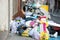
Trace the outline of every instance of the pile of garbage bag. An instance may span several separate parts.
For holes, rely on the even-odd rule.
[[[32,19],[30,18],[32,17],[28,17],[24,19],[20,17],[16,17],[16,19],[11,21],[10,25],[11,33],[16,33],[20,35],[20,36],[24,36],[29,37],[29,36],[36,39],[36,40],[40,40],[41,36],[40,38],[40,35],[44,35],[40,33],[44,32],[43,28],[44,30],[43,26],[43,22],[39,19],[43,19],[42,18],[45,20],[42,21],[46,22],[44,21],[48,22],[44,19],[45,17],[42,16],[41,18],[39,17],[38,16],[36,17]],[[48,40],[49,38],[49,32],[47,28],[47,27],[44,28],[48,31],[46,31],[47,37]],[[27,19],[27,20],[26,21],[26,19]]]
[[[36,5],[33,4],[32,6],[28,6],[28,5],[25,6],[28,8],[26,9],[24,14],[25,15],[25,18],[24,19],[20,17],[17,17],[14,20],[12,20],[12,22],[10,23],[10,26],[11,28],[10,29],[11,29],[11,33],[16,33],[19,34],[21,36],[31,37],[37,40],[43,40],[45,38],[47,40],[49,39],[49,32],[47,28],[48,27],[48,19],[49,17],[47,16],[48,15],[48,12],[47,11],[44,11],[44,9],[40,8],[41,5],[40,4],[37,5],[37,7],[34,7],[34,6],[36,6]],[[33,7],[32,7],[33,6]],[[44,36],[45,35],[45,36]]]

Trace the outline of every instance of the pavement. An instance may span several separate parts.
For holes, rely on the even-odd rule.
[[[9,34],[6,40],[35,40],[29,37],[23,37],[16,34],[9,33]]]
[[[6,40],[7,36],[8,36],[8,32],[6,31],[2,32],[4,31],[0,31],[0,40]]]
[[[14,34],[9,33],[9,34],[6,40],[35,40],[35,39],[28,37],[24,37]],[[60,36],[59,36],[56,38],[51,37],[49,40],[60,40]]]
[[[8,35],[8,32],[0,32],[0,40],[35,40],[35,39],[28,37],[23,37],[16,34],[10,33]],[[56,37],[58,38],[51,38],[48,40],[60,40],[60,36]]]

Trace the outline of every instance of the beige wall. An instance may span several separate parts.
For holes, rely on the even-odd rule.
[[[8,30],[8,0],[0,0],[0,30],[5,30],[3,29]]]
[[[10,0],[10,22],[11,20],[13,15],[18,12],[18,0]]]
[[[10,0],[10,21],[11,21],[13,14],[13,0]]]
[[[9,21],[8,20],[10,18],[10,21],[11,21],[13,14],[17,13],[18,10],[17,9],[18,8],[18,0],[11,0],[8,2],[8,0],[0,0],[0,30],[8,30],[8,28],[9,26],[8,26],[8,23]],[[10,17],[8,15],[10,13]],[[9,12],[9,10],[11,11]],[[9,3],[9,5],[8,4]],[[9,7],[8,7],[9,6]]]
[[[13,12],[14,14],[18,12],[18,0],[13,0]]]

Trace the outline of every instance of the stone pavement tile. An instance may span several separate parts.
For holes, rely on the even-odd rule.
[[[7,31],[1,32],[0,30],[0,40],[5,40],[7,38],[8,32]]]
[[[29,37],[22,37],[15,34],[9,34],[7,40],[35,40]]]

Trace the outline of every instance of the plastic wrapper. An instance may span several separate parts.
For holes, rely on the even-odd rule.
[[[29,33],[30,37],[31,35],[33,39],[34,38],[37,40],[39,40],[40,36],[39,32],[37,31],[37,27],[34,27]]]
[[[32,28],[27,28],[22,34],[22,36],[29,36],[29,32],[31,29]]]

